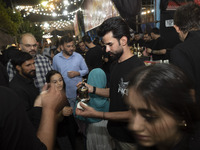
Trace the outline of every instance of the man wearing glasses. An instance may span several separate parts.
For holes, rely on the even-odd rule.
[[[51,63],[48,58],[37,53],[38,44],[34,36],[30,33],[26,33],[21,36],[21,37],[19,46],[21,50],[28,53],[33,57],[34,57],[35,62],[36,74],[36,78],[34,78],[34,80],[35,86],[41,90],[44,85],[45,81],[45,77],[48,71],[52,70]],[[16,71],[13,67],[11,63],[11,61],[9,61],[7,65],[7,72],[9,76],[9,82],[13,78],[16,73]]]

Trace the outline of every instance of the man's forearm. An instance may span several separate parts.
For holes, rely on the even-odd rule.
[[[130,111],[120,111],[118,112],[103,112],[105,113],[101,116],[105,117],[102,119],[108,120],[119,121],[123,121],[127,122],[129,120],[131,113]]]
[[[96,88],[95,94],[101,96],[105,97],[109,97],[109,94],[110,88]],[[93,87],[93,89],[94,89],[94,88]]]
[[[162,49],[160,50],[152,50],[152,54],[161,55],[167,54],[166,53],[166,49]]]
[[[95,112],[95,116],[93,117],[98,118],[106,120],[121,121],[127,122],[129,120],[131,113],[130,111],[125,111],[111,112],[97,112],[99,111]]]
[[[38,130],[37,135],[40,140],[45,144],[48,150],[53,150],[55,138],[56,133],[57,121],[57,114],[51,110],[47,110],[43,109],[42,113],[41,120]]]

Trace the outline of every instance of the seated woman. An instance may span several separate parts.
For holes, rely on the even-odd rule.
[[[200,150],[200,139],[199,116],[200,113],[197,110],[193,94],[192,93],[192,87],[183,72],[176,67],[171,65],[163,64],[154,65],[140,68],[134,72],[131,76],[129,84],[129,94],[127,100],[130,107],[132,113],[129,125],[129,129],[132,130],[139,145],[138,150],[142,149],[157,150]]]

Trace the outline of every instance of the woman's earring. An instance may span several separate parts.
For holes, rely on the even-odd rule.
[[[183,120],[178,123],[178,124],[181,128],[185,129],[187,126],[187,124],[185,120]]]

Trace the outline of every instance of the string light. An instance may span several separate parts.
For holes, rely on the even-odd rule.
[[[66,19],[61,19],[57,21],[39,22],[41,23],[35,22],[35,26],[39,26],[43,29],[44,29],[46,33],[51,31],[55,29],[57,29],[59,30],[73,27],[73,23],[75,19],[75,16],[76,12],[81,11],[83,10],[80,8],[77,9],[71,12],[69,12],[67,11],[69,6],[72,5],[76,5],[77,3],[83,1],[81,0],[46,0],[48,1],[44,1],[40,4],[32,6],[16,6],[14,11],[18,11],[23,12],[23,17],[26,17],[32,14],[34,14],[44,16],[51,16],[55,18],[58,17],[62,17]]]
[[[146,15],[154,12],[154,9],[150,10],[146,10],[145,12],[145,10],[141,12],[141,15]]]
[[[72,26],[72,21],[70,21],[59,19],[61,20],[55,21],[44,22],[40,24],[40,27],[47,31],[51,29],[57,29],[66,28],[70,26],[71,24]],[[39,23],[35,23],[36,26],[39,26]]]
[[[48,0],[50,1],[45,1],[40,4],[33,6],[16,6],[16,10],[20,11],[24,10],[25,11],[24,16],[25,17],[26,17],[32,13],[34,14],[38,14],[46,16],[65,16],[68,14],[66,11],[67,8],[70,4],[68,0],[64,0],[59,2],[55,2],[52,0]],[[74,1],[71,0],[71,4],[76,5],[77,3],[78,2],[76,1],[81,2],[81,0],[74,0]],[[72,14],[80,9],[79,7],[78,9],[73,12],[68,13],[70,14]],[[52,15],[49,15],[49,13],[50,11],[51,12],[50,14]],[[55,14],[56,11],[56,15]],[[66,10],[63,10],[64,9]]]

